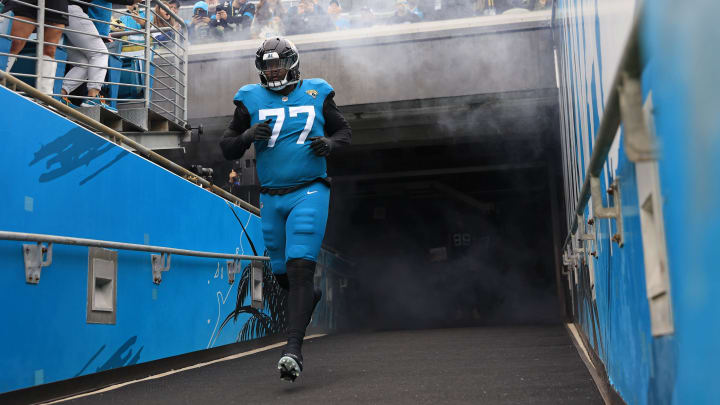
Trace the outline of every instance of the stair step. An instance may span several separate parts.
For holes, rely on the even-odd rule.
[[[139,126],[134,122],[126,119],[120,114],[99,106],[94,106],[92,107],[76,107],[77,110],[87,116],[119,132],[136,131],[143,131],[143,128]]]
[[[119,109],[118,114],[124,119],[133,123],[144,131],[153,132],[184,132],[187,130],[184,127],[156,112],[151,109],[149,110],[143,107],[131,106],[123,106],[118,104]]]

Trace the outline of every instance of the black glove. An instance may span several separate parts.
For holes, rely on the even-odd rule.
[[[331,152],[333,148],[333,142],[330,138],[324,137],[311,137],[307,138],[313,142],[310,145],[310,146],[314,153],[318,156],[328,156]]]
[[[249,128],[241,134],[244,143],[249,144],[256,140],[261,141],[270,139],[272,131],[269,125],[272,119],[267,119],[266,121],[257,123]]]

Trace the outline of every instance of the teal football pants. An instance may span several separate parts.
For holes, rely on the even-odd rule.
[[[284,195],[277,195],[261,194],[260,198],[261,206],[261,217],[263,238],[270,258],[273,274],[286,274],[286,261],[293,259],[303,259],[316,261],[324,236],[328,214],[330,191],[328,186],[320,182],[316,182],[307,186]]]

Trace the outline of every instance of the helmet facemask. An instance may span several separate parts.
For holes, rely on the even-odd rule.
[[[256,67],[258,70],[262,86],[274,91],[279,91],[299,81],[299,59],[297,53],[283,57],[273,50],[263,53],[261,57],[256,58]]]

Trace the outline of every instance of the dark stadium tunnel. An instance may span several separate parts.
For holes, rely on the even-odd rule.
[[[335,178],[330,218],[324,243],[356,260],[356,288],[348,327],[379,329],[560,322],[560,313],[557,301],[552,247],[551,206],[547,167],[542,160],[526,163],[491,163],[499,157],[483,151],[479,144],[421,146],[380,150],[347,150],[333,160],[330,169]]]
[[[561,217],[559,146],[554,93],[529,106],[465,104],[461,114],[447,115],[455,100],[445,100],[429,107],[425,104],[354,106],[342,108],[353,128],[353,145],[333,152],[328,161],[328,173],[334,180],[324,246],[355,262],[351,272],[342,276],[343,316],[337,327],[342,330],[361,330],[556,323],[562,322],[565,302],[558,295],[554,249],[562,230],[557,228]],[[205,135],[197,142],[186,145],[186,153],[169,156],[185,165],[198,164],[215,168],[214,181],[223,186],[233,165],[246,173],[254,169],[245,162],[224,162],[216,144],[229,117],[205,120]],[[249,194],[250,202],[257,204],[255,195]]]

